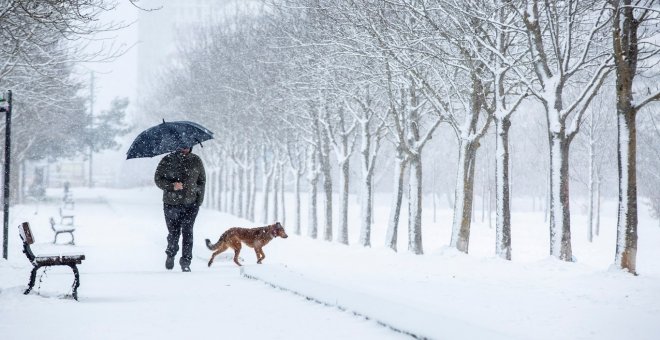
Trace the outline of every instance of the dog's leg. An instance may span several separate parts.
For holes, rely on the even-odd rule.
[[[241,243],[239,242],[236,243],[238,244],[233,244],[232,247],[234,250],[235,254],[233,259],[235,263],[239,266],[242,266],[239,262],[238,260],[241,249]]]
[[[257,260],[257,263],[260,264],[261,262],[261,253],[259,248],[255,248],[255,250],[254,248]]]
[[[255,248],[255,250],[257,257],[257,263],[260,264],[262,263],[262,261],[265,257],[265,253],[264,253],[262,248],[260,246],[259,248]]]
[[[228,249],[228,246],[224,243],[220,245],[220,246],[212,255],[208,263],[208,267],[210,267],[211,266],[213,262],[215,257],[221,253]]]

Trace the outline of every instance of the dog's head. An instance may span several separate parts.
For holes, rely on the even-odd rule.
[[[288,236],[285,231],[283,226],[279,223],[281,222],[276,222],[276,223],[270,226],[271,232],[274,238],[278,236],[282,238],[287,238]]]

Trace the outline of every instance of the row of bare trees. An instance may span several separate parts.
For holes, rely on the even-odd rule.
[[[13,169],[20,169],[24,161],[70,157],[81,154],[90,139],[99,140],[97,149],[117,146],[114,142],[115,135],[97,138],[97,132],[107,135],[112,132],[116,124],[110,120],[118,116],[101,115],[98,130],[90,129],[89,103],[82,91],[87,85],[81,76],[80,63],[110,61],[123,53],[126,49],[100,37],[99,33],[121,29],[125,25],[99,20],[102,14],[115,8],[118,2],[110,0],[48,0],[40,1],[18,0],[2,0],[0,4],[0,91],[12,90],[14,101],[12,124],[12,137],[15,141],[12,151]],[[13,199],[18,197],[19,171],[13,171],[11,195]],[[128,103],[117,101],[111,110],[120,111],[122,115]],[[0,133],[4,133],[5,128],[3,119]]]
[[[348,211],[352,161],[359,161],[360,223],[359,244],[371,246],[374,168],[388,166],[393,174],[393,193],[385,245],[396,250],[399,221],[405,191],[408,198],[408,251],[422,254],[422,211],[424,150],[433,136],[453,131],[457,156],[451,246],[468,253],[469,247],[477,156],[486,135],[495,135],[494,162],[496,221],[496,254],[511,260],[510,130],[517,114],[532,120],[545,119],[549,203],[550,255],[565,261],[572,261],[569,182],[570,144],[585,127],[590,138],[597,138],[598,119],[615,112],[597,112],[593,102],[599,92],[614,91],[618,132],[619,214],[616,265],[635,274],[637,215],[635,114],[660,97],[657,86],[636,79],[658,79],[652,67],[657,61],[660,5],[653,1],[596,0],[580,1],[433,0],[359,1],[273,0],[265,3],[263,12],[229,17],[216,25],[196,27],[181,37],[176,62],[164,74],[149,103],[163,103],[153,115],[174,117],[183,110],[218,131],[220,150],[210,161],[216,170],[213,201],[220,208],[254,220],[258,171],[262,174],[263,221],[284,216],[282,200],[287,172],[293,175],[295,198],[295,233],[301,233],[301,182],[306,181],[310,203],[307,232],[311,237],[348,244]],[[316,199],[318,187],[322,188],[324,225],[318,226]],[[339,191],[339,208],[333,207],[333,192]],[[595,192],[593,175],[589,176],[589,192]],[[381,152],[386,144],[393,154]],[[336,210],[339,221],[332,221]]]

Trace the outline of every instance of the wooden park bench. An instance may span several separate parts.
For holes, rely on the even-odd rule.
[[[71,238],[70,242],[67,244],[75,245],[75,241],[74,234],[76,227],[72,224],[64,224],[60,223],[58,224],[52,216],[49,221],[51,226],[51,228],[55,233],[53,244],[57,243],[57,237],[59,234],[66,233],[70,234]]]
[[[62,200],[62,204],[65,209],[73,210],[75,206],[75,202],[74,202],[72,194],[68,193],[70,194],[65,194],[65,195]]]
[[[59,207],[60,224],[62,225],[74,226],[74,220],[75,214],[74,210],[70,209],[67,209],[63,207]]]
[[[28,287],[25,291],[24,294],[28,295],[34,286],[37,272],[41,267],[64,265],[69,266],[72,270],[74,274],[74,281],[72,287],[72,294],[74,299],[78,301],[77,289],[80,284],[79,273],[77,267],[85,259],[85,255],[81,254],[53,255],[36,256],[31,250],[30,245],[34,243],[34,238],[28,222],[23,222],[19,227],[19,233],[23,243],[23,252],[26,256],[33,266],[30,276]]]

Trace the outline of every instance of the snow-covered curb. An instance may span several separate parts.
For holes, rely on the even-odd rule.
[[[394,302],[380,297],[372,296],[365,292],[352,291],[344,288],[307,278],[303,274],[294,272],[281,265],[262,265],[258,266],[241,266],[241,275],[246,278],[261,281],[273,287],[296,294],[312,301],[328,306],[332,306],[376,322],[395,331],[421,339],[436,339],[440,338],[463,339],[512,339],[511,335],[502,334],[458,319]]]

